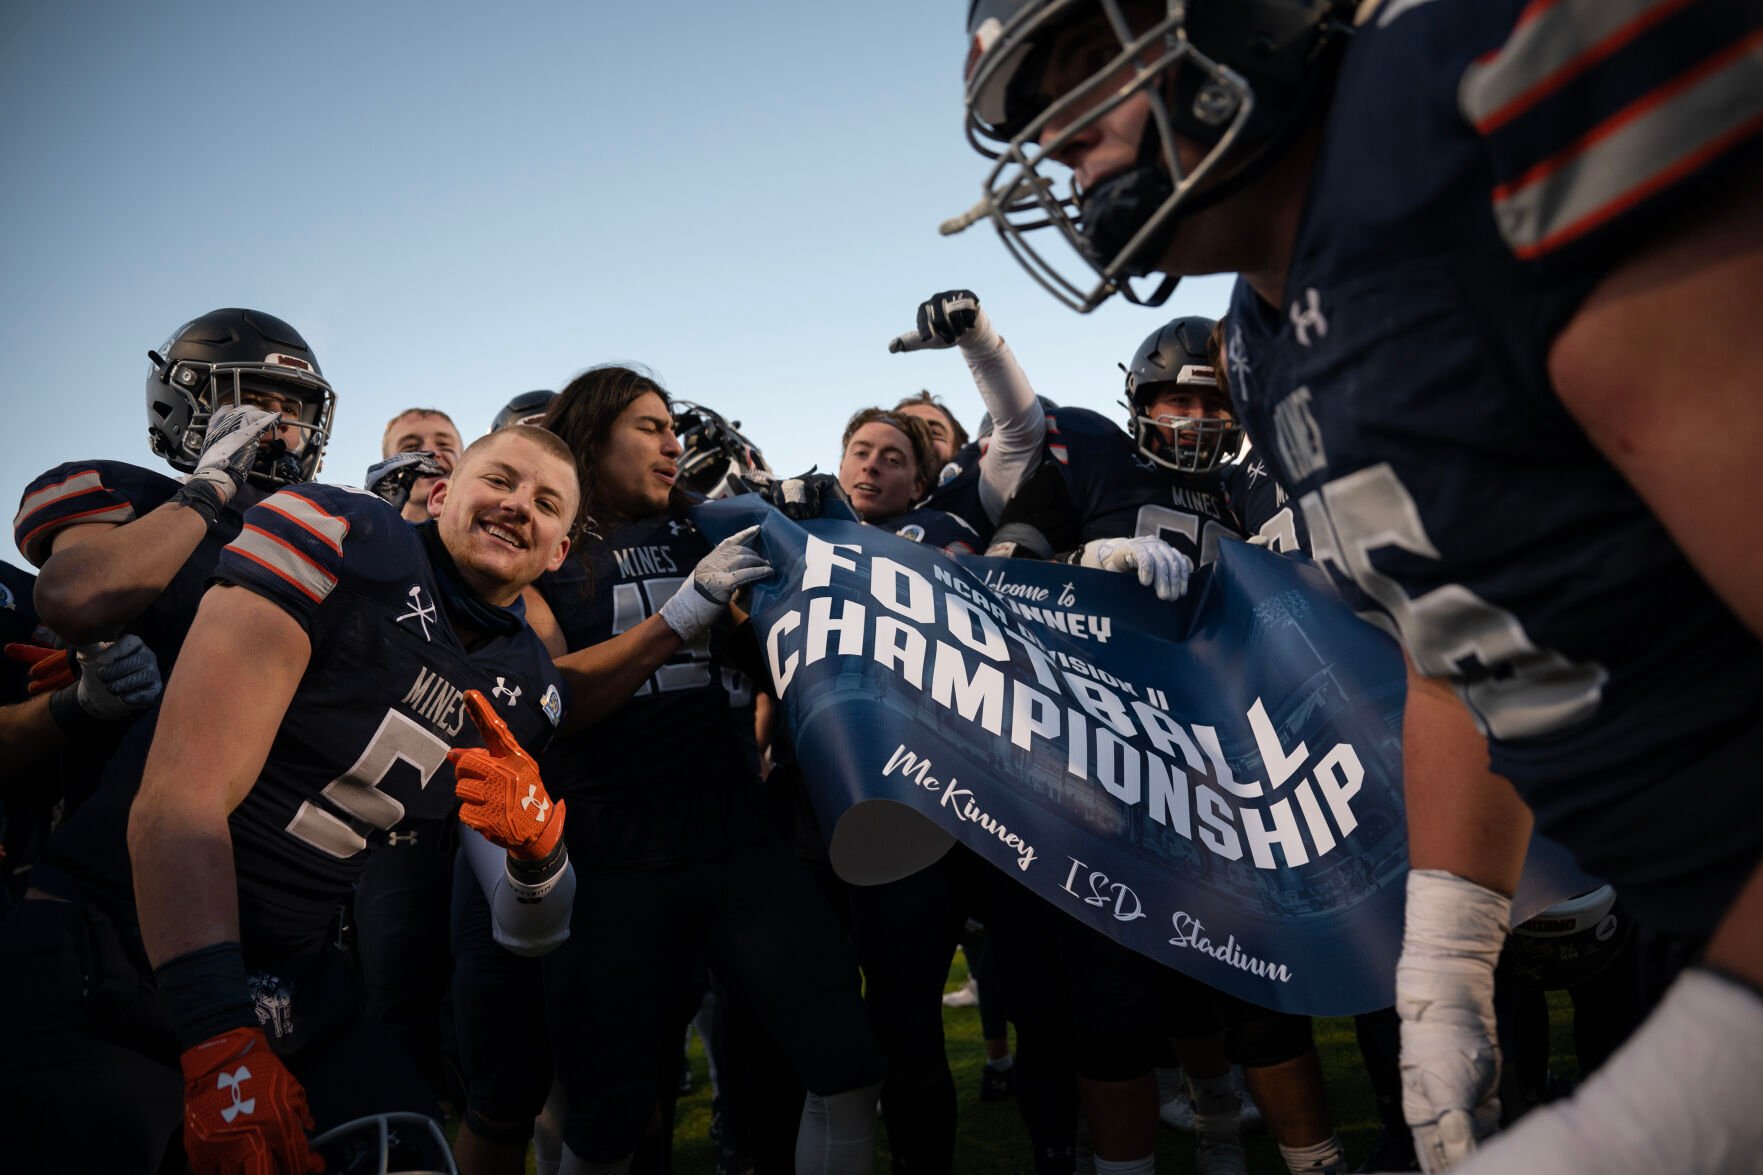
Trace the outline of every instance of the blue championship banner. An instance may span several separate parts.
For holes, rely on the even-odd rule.
[[[1390,1006],[1400,944],[1407,855],[1401,784],[1402,657],[1393,640],[1356,617],[1312,565],[1230,541],[1179,602],[1165,604],[1133,577],[1055,563],[949,556],[870,526],[828,518],[797,524],[750,495],[700,507],[697,521],[714,540],[759,522],[761,547],[778,573],[753,587],[749,608],[835,869],[851,884],[885,884],[933,863],[958,841],[1047,901],[1131,949],[1236,996],[1286,1012],[1338,1016]],[[1527,913],[1574,891],[1572,876],[1519,903]]]

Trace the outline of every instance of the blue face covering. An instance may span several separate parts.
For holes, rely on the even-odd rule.
[[[525,625],[524,601],[517,597],[511,606],[503,608],[488,604],[464,582],[438,531],[438,524],[431,520],[417,527],[435,572],[438,592],[449,618],[459,625],[489,635],[512,636]]]

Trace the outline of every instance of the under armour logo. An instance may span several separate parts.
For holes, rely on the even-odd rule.
[[[1318,291],[1312,287],[1304,290],[1304,300],[1307,304],[1304,308],[1300,308],[1299,302],[1294,301],[1289,310],[1289,317],[1295,330],[1299,344],[1306,347],[1311,345],[1310,332],[1313,328],[1318,337],[1326,337],[1329,325],[1321,312]]]
[[[217,1078],[217,1090],[230,1090],[233,1101],[231,1106],[223,1107],[220,1112],[224,1122],[230,1123],[240,1114],[249,1115],[254,1112],[255,1098],[241,1098],[241,1089],[242,1083],[253,1076],[247,1067],[241,1066],[231,1073],[221,1072]]]
[[[1267,475],[1264,463],[1258,459],[1249,464],[1246,469],[1251,485]]]
[[[387,843],[393,847],[402,844],[415,845],[418,841],[418,834],[415,830],[406,833],[390,832],[387,837]]]
[[[682,520],[671,520],[668,524],[671,534],[675,536],[678,536],[691,530],[693,525],[688,521]]]
[[[520,807],[524,810],[537,808],[534,818],[536,822],[543,823],[546,819],[551,806],[551,801],[546,797],[539,797],[538,792],[538,786],[534,784],[528,784],[527,795],[520,800]]]
[[[418,620],[425,640],[430,640],[428,625],[436,620],[436,610],[432,604],[424,605],[422,598],[422,588],[418,585],[411,585],[407,594],[412,606],[411,610],[397,617],[396,621],[401,622],[413,618]]]
[[[504,677],[498,676],[496,680],[496,685],[492,691],[493,697],[505,697],[509,706],[516,704],[522,692],[522,688],[518,685],[508,688]]]

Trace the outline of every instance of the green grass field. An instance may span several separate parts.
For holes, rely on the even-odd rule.
[[[984,1057],[977,1008],[944,1009],[948,1054],[959,1098],[959,1130],[954,1169],[964,1175],[1018,1175],[1030,1169],[1025,1132],[1014,1101],[982,1105],[977,1096]],[[1349,1018],[1329,1018],[1316,1022],[1315,1034],[1325,1073],[1331,1113],[1352,1167],[1367,1154],[1377,1134],[1379,1124]],[[694,1092],[680,1101],[676,1118],[675,1171],[680,1175],[710,1175],[715,1164],[707,1136],[710,1118],[710,1088],[702,1046],[694,1035],[690,1053],[694,1076]],[[1568,1004],[1563,993],[1551,993],[1551,1069],[1560,1076],[1577,1076],[1568,1031]],[[1157,1147],[1157,1170],[1164,1175],[1189,1175],[1193,1170],[1193,1137],[1163,1128]],[[1250,1172],[1277,1175],[1286,1171],[1273,1142],[1261,1131],[1246,1137]],[[949,978],[950,991],[966,983],[965,959],[957,953]],[[885,1131],[876,1172],[887,1172]]]

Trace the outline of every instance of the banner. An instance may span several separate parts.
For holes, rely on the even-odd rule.
[[[1222,543],[1217,563],[1197,571],[1183,600],[1165,604],[1132,576],[1027,560],[955,558],[861,523],[822,518],[800,525],[750,495],[699,508],[698,523],[715,540],[754,523],[777,574],[752,588],[750,610],[836,871],[854,885],[887,883],[934,863],[957,840],[1052,904],[1138,952],[1257,1005],[1312,1015],[1352,1014],[1392,1004],[1407,862],[1399,744],[1406,675],[1396,643],[1352,614],[1314,566],[1238,542]],[[1518,918],[1590,885],[1556,851],[1542,850],[1543,879],[1521,896]]]

